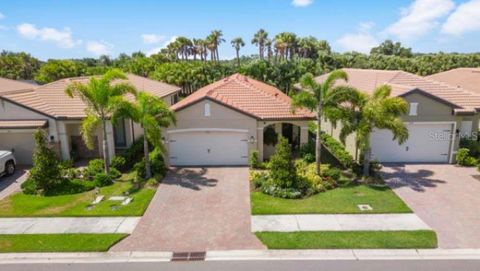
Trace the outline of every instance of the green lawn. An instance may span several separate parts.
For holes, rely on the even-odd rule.
[[[269,249],[380,249],[437,248],[437,238],[435,232],[431,231],[359,231],[336,232],[321,231],[317,232],[257,232],[256,235]]]
[[[370,213],[412,213],[410,209],[388,186],[379,186],[357,185],[350,184],[343,187],[339,187],[325,192],[320,193],[304,199],[285,199],[273,197],[257,191],[251,192],[252,215],[279,214],[347,214]],[[360,211],[357,206],[359,204],[368,204],[373,207],[373,211]]]
[[[19,235],[0,235],[0,253],[38,252],[95,252],[108,251],[109,248],[127,236],[126,234],[21,234]]]
[[[28,195],[21,193],[17,193],[0,201],[0,217],[37,217],[60,216],[142,216],[155,192],[155,188],[149,187],[145,187],[129,195],[134,199],[129,205],[122,206],[120,202],[107,200],[109,196],[122,196],[125,191],[131,190],[132,184],[128,181],[129,175],[124,175],[120,180],[109,186],[100,188],[100,194],[105,196],[105,200],[88,210],[87,206],[93,201],[95,196],[93,191],[71,195],[53,196],[44,196]]]

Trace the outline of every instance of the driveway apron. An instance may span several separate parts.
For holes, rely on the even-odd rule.
[[[227,168],[222,166],[217,168],[178,168],[170,171],[158,189],[144,216],[139,223],[133,234],[112,248],[113,251],[174,251],[178,252],[220,250],[253,249],[261,249],[265,248],[251,231],[248,168],[240,167]]]

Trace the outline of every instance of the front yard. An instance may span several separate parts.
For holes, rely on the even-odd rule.
[[[426,248],[437,248],[437,238],[435,232],[423,230],[424,231],[344,231],[340,232],[336,231],[289,232],[257,232],[256,235],[269,249],[380,249],[384,248],[393,249]]]
[[[76,194],[56,196],[48,196],[28,195],[20,192],[10,196],[0,201],[0,217],[60,217],[71,216],[75,217],[86,216],[142,216],[155,193],[155,187],[146,185],[135,191],[131,181],[133,174],[129,174],[125,174],[113,184],[99,189],[99,195],[104,195],[105,199],[101,202],[93,206],[90,205],[95,198],[95,191],[90,191]],[[134,199],[127,205],[121,205],[121,202],[108,200],[109,196],[123,196],[126,192]]]
[[[351,214],[368,213],[372,214],[377,213],[412,213],[410,209],[387,185],[359,185],[349,184],[302,199],[287,199],[270,196],[259,191],[253,191],[251,195],[252,215],[258,215],[285,214]],[[357,205],[366,203],[374,209],[370,211],[361,211]]]
[[[23,234],[19,235],[0,235],[0,253],[36,252],[102,252],[107,250],[127,236],[126,234]]]

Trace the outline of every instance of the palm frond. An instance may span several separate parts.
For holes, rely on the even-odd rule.
[[[81,134],[87,148],[91,150],[94,148],[94,139],[97,135],[97,130],[98,128],[101,124],[101,120],[98,116],[91,114],[90,114],[82,121],[81,130]]]

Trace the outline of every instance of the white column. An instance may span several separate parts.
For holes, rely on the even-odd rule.
[[[106,126],[107,136],[107,141],[110,161],[115,154],[115,148],[113,130],[112,122],[108,121]]]
[[[70,158],[70,142],[69,140],[65,122],[61,121],[57,121],[58,140],[60,141],[61,155],[63,160],[69,160]]]
[[[302,126],[300,129],[300,146],[304,144],[308,143],[308,137],[309,127]]]

